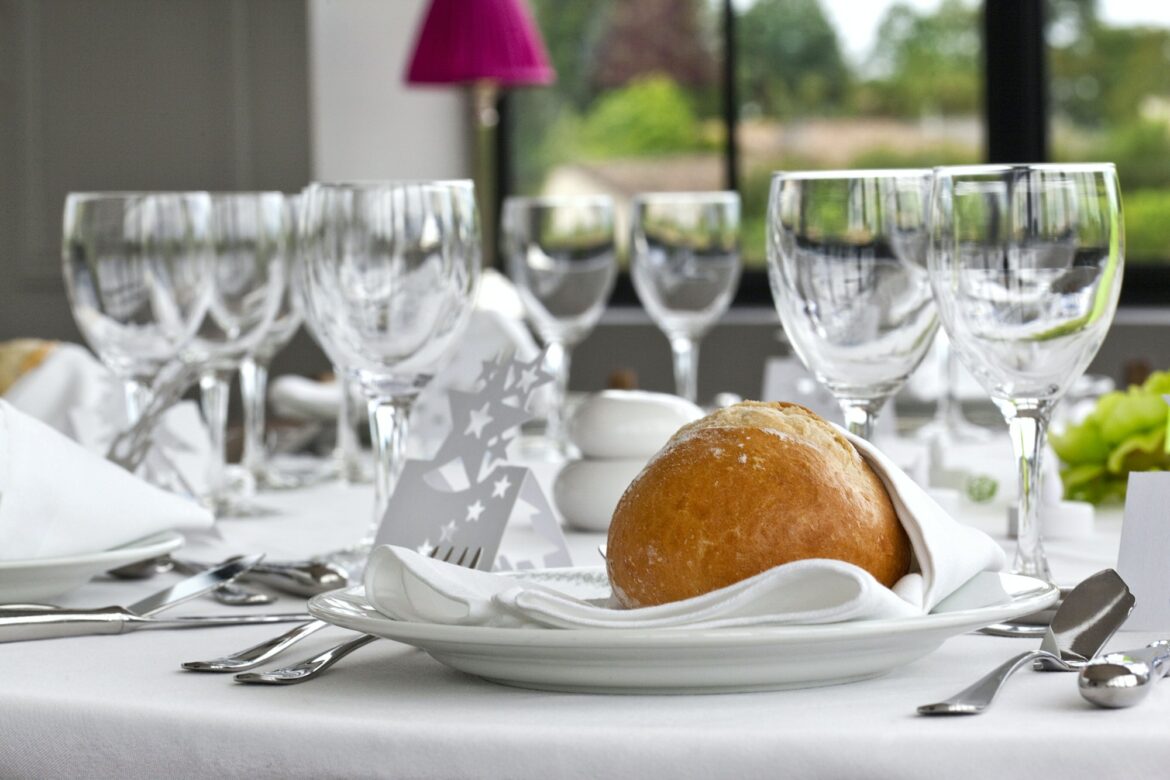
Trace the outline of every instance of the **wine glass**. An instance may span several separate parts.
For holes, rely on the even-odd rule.
[[[265,438],[267,389],[270,364],[274,357],[292,339],[302,323],[302,314],[294,284],[290,278],[284,289],[273,321],[261,339],[240,363],[239,374],[243,413],[243,445],[241,465],[255,483],[268,488],[284,489],[299,487],[318,477],[310,473],[296,474],[280,471],[271,463]],[[296,249],[296,217],[300,195],[285,197],[286,216],[280,243],[281,251],[286,254],[285,269],[291,271],[293,254]]]
[[[1123,278],[1124,236],[1118,180],[1113,164],[1020,164],[937,168],[931,210],[929,269],[942,322],[961,361],[987,391],[1009,424],[1019,475],[1017,551],[1014,560],[1014,571],[1052,581],[1039,526],[1040,464],[1051,409],[1095,356],[1112,322]]]
[[[283,194],[277,192],[215,193],[211,198],[210,232],[214,256],[211,275],[213,290],[211,303],[194,339],[186,347],[184,359],[200,371],[201,404],[211,440],[211,458],[207,470],[208,484],[204,501],[219,515],[248,513],[249,508],[238,501],[240,494],[229,481],[226,466],[226,435],[229,381],[245,357],[256,349],[272,325],[288,283],[287,239],[289,218]]]
[[[633,283],[643,306],[670,341],[677,395],[693,402],[698,400],[698,353],[700,340],[729,307],[739,279],[741,267],[739,247],[740,197],[736,192],[642,193],[633,202],[631,270]]]
[[[123,384],[129,424],[135,424],[150,398],[152,384],[163,365],[173,360],[195,335],[211,301],[210,195],[203,192],[174,193],[109,192],[105,193],[70,193],[65,202],[63,226],[63,270],[68,298],[79,329],[91,348]]]
[[[357,545],[332,557],[350,568],[361,566],[373,543],[404,461],[410,410],[415,399],[463,331],[470,314],[480,269],[481,247],[474,188],[470,181],[315,184],[308,189],[301,224],[300,274],[304,284],[305,316],[330,360],[360,385],[367,399],[372,437],[376,448],[375,511],[369,530]]]
[[[565,435],[565,406],[571,362],[571,349],[592,331],[602,314],[614,284],[617,268],[614,238],[614,207],[610,196],[535,197],[510,197],[504,202],[502,228],[508,271],[519,292],[531,325],[545,346],[545,363],[553,377],[545,437],[556,453],[562,456],[567,445]]]
[[[938,325],[925,263],[926,221],[932,177],[930,169],[886,170],[775,173],[768,205],[768,265],[773,297],[786,334],[802,362],[839,402],[847,429],[869,440],[880,408],[901,387],[925,356]]]

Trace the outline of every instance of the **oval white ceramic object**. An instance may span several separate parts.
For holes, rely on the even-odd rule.
[[[641,391],[606,390],[582,401],[568,421],[568,437],[586,458],[647,458],[656,453],[681,426],[703,416],[703,411],[693,403],[674,395]]]
[[[580,530],[603,532],[607,530],[615,507],[625,490],[646,463],[645,459],[580,460],[567,463],[558,474],[553,484],[553,497],[559,510],[567,523]]]

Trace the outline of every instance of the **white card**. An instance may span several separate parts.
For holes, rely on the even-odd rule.
[[[1129,475],[1117,569],[1132,591],[1136,599],[1134,610],[1125,626],[1125,630],[1170,631],[1170,526],[1166,517],[1166,507],[1170,505],[1170,472],[1134,472]]]

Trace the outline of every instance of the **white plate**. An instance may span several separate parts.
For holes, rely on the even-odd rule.
[[[932,613],[919,617],[817,625],[719,629],[597,629],[505,628],[417,623],[393,620],[371,608],[360,586],[312,597],[308,610],[316,617],[342,627],[415,645],[449,667],[508,685],[551,690],[617,693],[712,693],[809,687],[849,682],[878,676],[930,653],[949,637],[1045,608],[1058,600],[1058,588],[1040,580],[1009,574],[982,573],[958,590]],[[603,569],[538,570],[516,575],[591,599],[609,593]]]
[[[9,561],[0,561],[0,603],[16,603],[44,601],[76,589],[98,574],[120,566],[163,555],[180,547],[185,542],[181,535],[172,531],[165,531],[110,550],[64,557]]]

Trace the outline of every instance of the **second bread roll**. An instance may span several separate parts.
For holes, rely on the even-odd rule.
[[[829,558],[850,562],[868,571],[881,583],[890,587],[909,570],[911,545],[880,479],[846,438],[820,417],[796,404],[746,402],[729,407],[683,427],[633,481],[619,502],[609,529],[606,564],[616,598],[626,607],[648,606],[688,598],[729,585],[778,565],[808,558]]]

